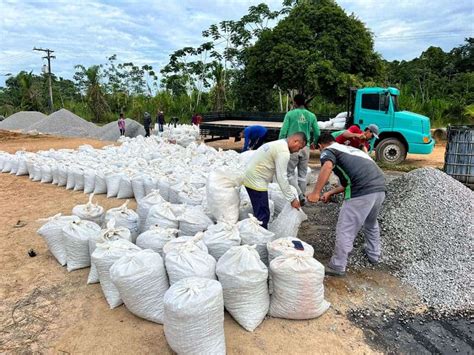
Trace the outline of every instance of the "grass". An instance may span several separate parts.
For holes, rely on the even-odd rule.
[[[404,164],[404,163],[396,165],[387,164],[380,162],[376,162],[377,164],[382,170],[387,171],[407,172],[420,168],[419,166],[408,164]]]

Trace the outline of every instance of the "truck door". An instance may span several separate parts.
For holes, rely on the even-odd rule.
[[[359,108],[359,112],[354,123],[359,125],[363,131],[369,124],[375,124],[379,127],[380,131],[391,131],[393,127],[393,110],[389,94],[387,97],[384,93],[361,93],[361,97],[357,105]]]

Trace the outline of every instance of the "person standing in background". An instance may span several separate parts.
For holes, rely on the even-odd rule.
[[[151,116],[148,112],[145,112],[144,117],[144,121],[145,137],[149,137],[150,135]]]
[[[304,132],[306,135],[307,146],[296,153],[292,153],[288,165],[288,175],[290,183],[297,189],[299,195],[299,199],[304,205],[306,188],[306,177],[310,153],[309,149],[311,137],[311,130],[313,134],[313,144],[310,145],[314,148],[319,138],[320,132],[316,117],[313,113],[306,109],[305,105],[306,101],[305,96],[301,94],[296,94],[293,100],[295,108],[288,112],[285,116],[282,128],[280,129],[279,139],[286,138],[297,132]],[[297,180],[295,174],[295,169],[297,169]]]
[[[157,120],[158,128],[159,132],[163,132],[164,128],[165,120],[164,116],[163,111],[159,111],[157,116]]]
[[[122,113],[120,113],[120,116],[118,122],[118,126],[120,131],[120,135],[123,136],[125,136],[125,123],[124,114]]]

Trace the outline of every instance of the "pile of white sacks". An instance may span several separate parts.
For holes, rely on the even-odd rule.
[[[253,331],[267,315],[290,319],[308,319],[318,317],[330,307],[324,298],[324,267],[313,258],[314,251],[311,246],[296,238],[301,222],[307,218],[304,212],[292,208],[275,184],[271,184],[269,194],[274,215],[268,231],[261,227],[261,223],[251,215],[251,204],[242,184],[242,176],[249,153],[240,155],[232,151],[218,151],[203,144],[190,143],[185,147],[167,143],[159,137],[143,138],[125,139],[122,144],[98,150],[84,145],[77,150],[53,150],[34,153],[19,152],[14,155],[0,154],[0,168],[14,174],[29,175],[32,180],[56,184],[71,189],[94,193],[106,193],[108,197],[137,198],[137,211],[128,208],[127,201],[121,206],[107,211],[95,202],[92,193],[86,204],[75,206],[70,216],[58,215],[48,218],[38,231],[59,263],[70,271],[90,267],[87,283],[100,283],[105,298],[111,308],[124,304],[135,315],[164,325],[166,340],[176,353],[225,353],[224,307],[245,330]]]
[[[318,125],[320,129],[327,129],[342,130],[345,128],[347,116],[347,112],[340,112],[336,117],[332,118],[327,121],[318,121]]]

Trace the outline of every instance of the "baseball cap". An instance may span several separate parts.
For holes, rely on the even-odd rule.
[[[379,139],[378,133],[379,135],[379,129],[377,125],[373,124],[369,124],[367,127],[368,130],[370,130],[376,139]]]

